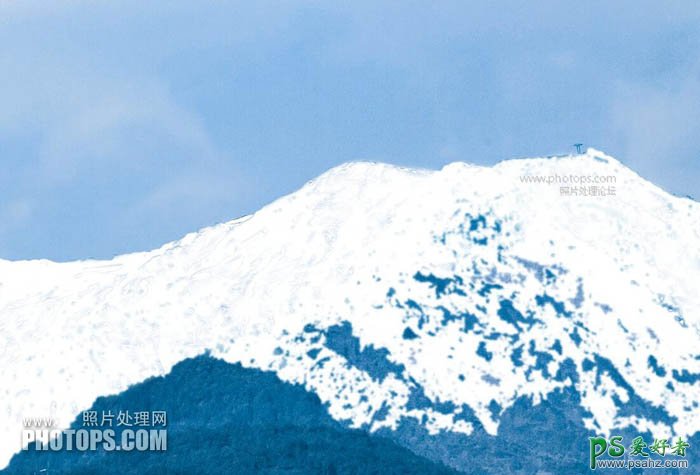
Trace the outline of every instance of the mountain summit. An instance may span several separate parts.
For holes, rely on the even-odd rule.
[[[0,467],[19,450],[23,418],[51,416],[64,428],[100,396],[117,394],[150,377],[167,374],[176,363],[208,351],[212,356],[250,368],[272,371],[283,381],[300,384],[319,397],[335,420],[375,433],[389,434],[410,422],[430,436],[453,434],[469,437],[478,428],[495,437],[503,414],[525,397],[534,407],[565,390],[576,393],[584,428],[604,435],[623,428],[690,437],[700,430],[700,292],[700,203],[668,194],[604,153],[591,149],[582,155],[505,161],[489,168],[454,162],[439,171],[417,170],[374,163],[352,163],[339,166],[252,215],[198,231],[154,251],[121,256],[109,261],[84,261],[59,264],[47,261],[0,262],[0,365],[4,410],[0,411]],[[449,456],[435,455],[449,465]]]

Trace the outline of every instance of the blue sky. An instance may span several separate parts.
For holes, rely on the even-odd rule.
[[[110,257],[120,253],[153,248],[203,226],[241,216],[290,191],[334,165],[351,160],[372,160],[434,168],[456,160],[488,164],[507,158],[568,152],[577,140],[610,153],[662,187],[679,195],[700,195],[700,2],[522,2],[391,2],[164,2],[24,1],[0,0],[0,257],[8,259],[47,258],[58,260]]]

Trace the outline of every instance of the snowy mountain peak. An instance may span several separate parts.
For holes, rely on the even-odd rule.
[[[700,278],[700,209],[695,201],[669,195],[602,152],[590,149],[583,155],[503,161],[491,168],[453,162],[439,171],[417,170],[373,163],[349,163],[333,169],[250,216],[202,230],[151,252],[121,256],[113,260],[57,264],[46,261],[0,262],[0,332],[5,338],[1,367],[5,410],[0,412],[0,466],[17,450],[22,418],[51,415],[65,426],[98,396],[117,393],[150,376],[164,374],[177,362],[207,351],[227,361],[273,371],[284,381],[300,383],[320,397],[334,418],[369,430],[394,429],[404,420],[414,420],[431,432],[471,433],[477,425],[497,434],[500,414],[523,396],[537,403],[563,387],[576,389],[590,429],[605,433],[628,426],[690,436],[700,429],[700,352],[700,298],[694,285]]]

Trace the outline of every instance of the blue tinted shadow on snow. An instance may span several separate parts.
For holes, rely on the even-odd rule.
[[[416,302],[412,299],[407,299],[405,302],[407,308],[417,311],[419,314],[423,315],[424,313],[422,307]]]
[[[522,345],[517,347],[511,352],[510,358],[514,366],[517,367],[523,366],[522,355],[523,350],[523,346]]]
[[[561,355],[563,351],[560,340],[558,339],[557,338],[551,348]]]
[[[379,410],[376,411],[373,416],[372,420],[374,421],[378,421],[380,422],[385,420],[388,415],[390,411],[390,406],[385,402],[383,402],[382,405]]]
[[[439,306],[436,308],[443,313],[443,318],[441,322],[443,326],[453,321],[463,321],[463,326],[462,331],[466,333],[474,329],[474,328],[479,322],[478,318],[474,315],[468,312],[463,312],[456,314],[452,312],[443,306]]]
[[[429,398],[425,395],[424,388],[419,384],[415,380],[411,379],[411,390],[406,407],[407,410],[420,409],[427,409],[429,408],[443,414],[451,414],[455,412],[456,406],[450,401],[442,402],[438,400],[434,401]]]
[[[499,310],[496,312],[500,319],[514,326],[518,331],[522,331],[520,324],[524,324],[529,328],[535,323],[540,321],[530,316],[526,317],[518,310],[515,308],[510,300],[504,299],[499,302]]]
[[[413,315],[417,316],[418,322],[418,328],[422,329],[424,325],[428,322],[429,318],[423,310],[421,306],[416,302],[412,299],[406,299],[405,304],[408,309],[413,311]],[[399,305],[398,308],[404,308]]]
[[[466,213],[465,216],[468,226],[465,228],[464,224],[460,224],[459,229],[466,236],[475,244],[484,246],[488,244],[489,237],[493,237],[497,234],[501,233],[502,229],[502,223],[499,219],[494,219],[483,214],[473,215]],[[492,224],[488,224],[490,220]]]
[[[558,316],[562,316],[568,318],[572,318],[572,313],[569,311],[567,311],[564,303],[557,300],[545,293],[546,294],[536,296],[535,299],[536,303],[541,307],[543,307],[548,304],[554,309]]]
[[[557,274],[565,274],[566,270],[559,266],[553,265],[555,266],[548,267],[533,261],[516,256],[515,260],[534,275],[537,280],[547,285],[555,282],[557,278]]]
[[[353,335],[352,324],[344,320],[341,324],[332,326],[322,332],[326,335],[325,346],[346,359],[349,364],[367,373],[375,380],[383,381],[391,372],[400,378],[405,370],[405,366],[394,363],[389,360],[389,351],[385,348],[376,348],[372,345],[368,345],[361,349],[360,339]]]
[[[452,291],[461,295],[465,294],[459,287],[463,285],[463,281],[460,276],[455,276],[452,278],[440,278],[431,273],[425,274],[419,271],[412,277],[417,281],[423,283],[428,283],[431,287],[435,289],[435,294],[438,299],[450,291],[449,287],[452,286],[451,292]]]
[[[548,369],[548,364],[555,359],[549,353],[541,351],[536,350],[535,344],[534,340],[530,340],[528,352],[530,355],[535,357],[536,361],[535,365],[527,369],[526,374],[528,378],[533,370],[539,370],[545,378],[550,378],[551,376]]]
[[[568,379],[573,384],[577,382],[579,378],[577,369],[576,365],[572,359],[567,357],[560,364],[554,379],[558,381],[565,381]]]
[[[503,287],[502,285],[485,282],[482,287],[478,292],[479,296],[486,297],[489,293],[490,295],[491,290],[498,289],[502,289]]]
[[[580,308],[584,300],[583,284],[582,283],[581,278],[579,278],[577,282],[577,292],[574,298],[570,299],[570,301],[574,306],[576,309]]]
[[[499,416],[502,409],[501,405],[496,402],[498,401],[492,400],[491,400],[489,404],[488,408],[491,413],[491,414],[494,419],[498,419]]]
[[[487,361],[491,361],[493,354],[486,349],[486,344],[484,341],[480,341],[479,345],[477,349],[476,354],[481,357]]]
[[[650,420],[664,423],[671,426],[677,421],[677,418],[669,415],[667,411],[661,406],[656,406],[640,397],[629,383],[624,378],[610,360],[606,358],[596,354],[593,361],[582,368],[586,370],[596,369],[596,388],[600,385],[602,375],[605,374],[613,380],[615,384],[627,391],[629,397],[627,402],[623,402],[615,395],[613,395],[613,400],[618,408],[618,416],[629,416],[640,415]]]
[[[465,215],[469,218],[469,226],[468,231],[475,231],[482,228],[486,228],[486,219],[484,215],[477,215],[476,217],[472,217],[470,214]]]
[[[617,324],[619,328],[623,330],[624,333],[629,334],[629,330],[625,327],[621,320],[618,317],[617,322]],[[634,341],[634,337],[631,337],[632,341]]]
[[[685,369],[679,372],[679,370],[672,370],[672,375],[675,380],[682,383],[693,384],[697,383],[700,379],[700,373],[692,373]]]
[[[574,328],[574,330],[573,331],[569,333],[569,336],[574,343],[578,347],[582,341],[582,339],[579,334],[578,328]]]
[[[673,314],[674,320],[680,324],[684,328],[688,327],[686,322],[681,313],[679,308],[667,302],[665,296],[661,294],[657,296],[659,303],[664,309]]]
[[[163,410],[167,412],[168,424],[167,452],[85,452],[71,451],[53,452],[29,450],[15,456],[3,474],[93,475],[226,474],[355,474],[376,473],[397,474],[446,474],[452,471],[415,454],[388,438],[369,434],[365,431],[349,429],[329,416],[326,408],[315,394],[307,392],[303,387],[282,382],[272,373],[230,364],[207,356],[201,356],[178,363],[167,376],[151,378],[115,396],[98,398],[90,409],[100,412],[104,410]],[[76,429],[82,428],[82,417],[78,417],[71,426]]]
[[[648,364],[649,366],[656,375],[660,377],[665,377],[667,373],[664,367],[658,364],[658,362],[655,356],[651,355],[648,358]]]
[[[465,234],[470,237],[473,242],[478,245],[485,245],[488,243],[488,239],[482,236],[482,237],[472,235],[477,231],[481,229],[485,229],[487,227],[485,215],[478,215],[475,217],[470,216],[472,215],[467,214],[466,216],[469,221],[469,226]]]
[[[483,374],[481,377],[482,380],[489,384],[493,386],[499,386],[501,382],[500,379],[493,376],[489,374]]]

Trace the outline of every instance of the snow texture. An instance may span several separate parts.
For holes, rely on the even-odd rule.
[[[489,168],[454,162],[438,171],[408,169],[376,163],[351,163],[337,167],[250,216],[201,230],[154,251],[120,256],[110,261],[50,262],[44,260],[0,263],[0,469],[19,451],[23,418],[52,416],[63,429],[100,396],[116,394],[151,376],[167,374],[176,363],[211,350],[211,355],[252,368],[275,371],[282,380],[302,384],[321,398],[333,418],[371,431],[396,429],[402,420],[414,420],[430,432],[472,433],[475,417],[489,434],[497,434],[500,414],[523,395],[538,403],[558,388],[573,387],[581,396],[586,428],[603,434],[627,426],[662,434],[691,436],[700,430],[700,239],[700,205],[690,199],[671,196],[602,152],[590,149],[583,155],[506,161]],[[560,186],[525,182],[521,176],[615,176],[615,196],[562,196]]]

